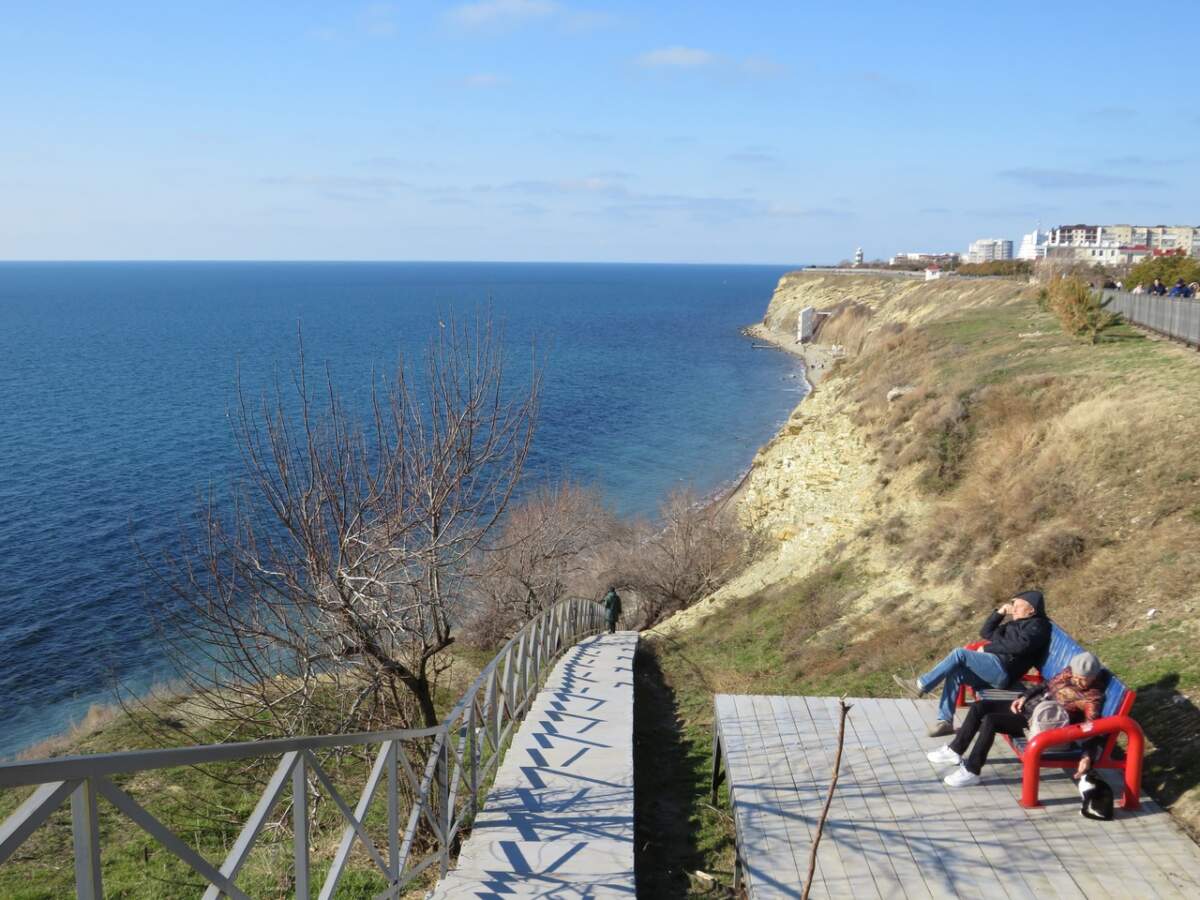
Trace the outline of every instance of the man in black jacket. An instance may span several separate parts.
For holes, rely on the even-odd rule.
[[[982,627],[980,636],[990,642],[980,651],[971,651],[960,648],[953,651],[927,673],[918,677],[915,684],[898,676],[893,676],[901,686],[923,697],[939,684],[943,684],[937,722],[929,731],[930,737],[954,734],[953,717],[960,685],[966,684],[976,689],[1003,688],[1042,662],[1048,650],[1051,634],[1051,624],[1044,611],[1044,599],[1041,592],[1032,590],[1020,593],[991,614]]]

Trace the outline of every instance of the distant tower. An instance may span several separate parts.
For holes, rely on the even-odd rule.
[[[860,247],[856,249],[854,256],[854,265],[857,267],[863,265],[864,259],[864,254],[863,249]]]

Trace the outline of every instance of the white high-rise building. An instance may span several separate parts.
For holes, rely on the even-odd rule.
[[[1002,260],[1011,260],[1013,256],[1013,241],[1004,239],[980,239],[970,243],[967,254],[967,262],[972,263],[978,263]]]
[[[859,266],[863,265],[864,259],[864,250],[860,247],[856,249],[854,256],[854,265]]]
[[[1043,231],[1038,228],[1033,232],[1023,235],[1022,240],[1016,258],[1023,260],[1036,260],[1046,257],[1046,246],[1050,237],[1049,232]]]

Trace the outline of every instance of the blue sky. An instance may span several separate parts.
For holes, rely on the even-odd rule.
[[[991,4],[931,3],[588,3],[552,0],[484,0],[466,4],[409,2],[47,3],[6,5],[0,28],[0,259],[387,259],[562,260],[798,263],[842,259],[860,244],[871,257],[903,250],[961,249],[976,236],[1018,237],[1039,221],[1200,222],[1200,117],[1191,48],[1200,29],[1200,3],[1164,1],[1145,14],[1126,3]]]

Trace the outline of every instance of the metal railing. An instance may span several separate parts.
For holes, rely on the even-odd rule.
[[[1125,320],[1171,338],[1182,341],[1192,346],[1200,347],[1200,300],[1149,294],[1134,294],[1129,292],[1106,290],[1103,295],[1109,302],[1108,309],[1121,314]]]
[[[319,898],[332,897],[358,843],[389,885],[378,897],[391,899],[434,864],[444,876],[458,837],[473,822],[481,796],[516,726],[536,694],[545,671],[563,650],[602,629],[603,609],[592,600],[565,599],[533,619],[497,654],[437,727],[115,753],[0,764],[0,789],[37,785],[26,801],[0,825],[0,865],[66,801],[70,799],[77,897],[92,900],[103,898],[98,802],[101,796],[208,883],[204,900],[226,897],[249,900],[235,882],[272,812],[287,793],[291,796],[295,896],[310,898],[309,788],[323,789],[346,823],[332,864],[319,890]],[[281,758],[252,812],[220,867],[213,866],[110,778],[114,776],[177,767],[277,756]],[[379,750],[353,810],[318,759],[314,751],[377,744]],[[388,847],[378,847],[366,829],[367,811],[386,780]],[[414,849],[422,821],[433,847],[414,859]],[[423,768],[411,762],[405,745],[427,746]],[[411,793],[410,809],[402,810],[401,778]]]

